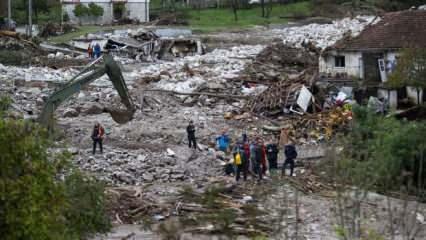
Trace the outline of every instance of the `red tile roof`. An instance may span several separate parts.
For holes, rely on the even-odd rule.
[[[356,37],[347,39],[343,39],[337,42],[332,48],[340,50],[373,50],[396,49],[409,47],[426,48],[426,10],[409,10],[405,11],[386,13],[378,23],[369,26],[365,29]]]

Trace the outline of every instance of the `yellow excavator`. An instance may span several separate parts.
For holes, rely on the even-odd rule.
[[[56,109],[61,103],[65,101],[73,95],[79,92],[83,86],[87,85],[106,74],[107,74],[114,87],[117,91],[121,99],[121,102],[126,106],[126,110],[123,110],[111,108],[106,108],[105,111],[109,112],[114,121],[118,123],[123,124],[133,119],[136,108],[131,98],[126,84],[119,66],[110,55],[104,55],[104,58],[99,58],[93,62],[77,75],[70,80],[62,87],[49,96],[40,115],[38,120],[40,124],[46,127],[50,131],[52,131],[54,126],[54,120],[53,116]],[[99,66],[100,65],[95,65],[103,59],[103,64]]]

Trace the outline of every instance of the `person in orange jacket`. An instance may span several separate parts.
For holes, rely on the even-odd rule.
[[[102,144],[104,136],[105,131],[103,127],[97,122],[94,126],[94,128],[92,132],[92,136],[91,137],[93,141],[93,149],[92,153],[95,154],[96,150],[96,145],[99,144],[100,150],[101,155],[103,152],[103,146]]]
[[[93,49],[90,43],[87,50],[88,52],[88,56],[91,60],[93,57]]]

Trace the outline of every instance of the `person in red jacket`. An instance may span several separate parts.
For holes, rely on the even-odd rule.
[[[91,137],[93,141],[93,149],[92,153],[95,154],[96,150],[96,145],[99,144],[100,150],[101,155],[103,152],[103,147],[102,143],[104,136],[105,131],[103,127],[99,124],[101,123],[96,123],[92,132],[92,136]]]
[[[266,152],[266,147],[263,140],[261,140],[261,146],[260,144],[262,151],[261,161],[262,169],[262,174],[264,175],[266,174],[267,166],[266,162],[267,160],[266,156],[267,150]]]

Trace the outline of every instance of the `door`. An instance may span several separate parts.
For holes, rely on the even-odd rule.
[[[364,78],[366,82],[373,83],[380,83],[381,81],[379,66],[378,61],[379,59],[383,58],[383,54],[373,53],[365,53],[363,54],[364,72]]]

